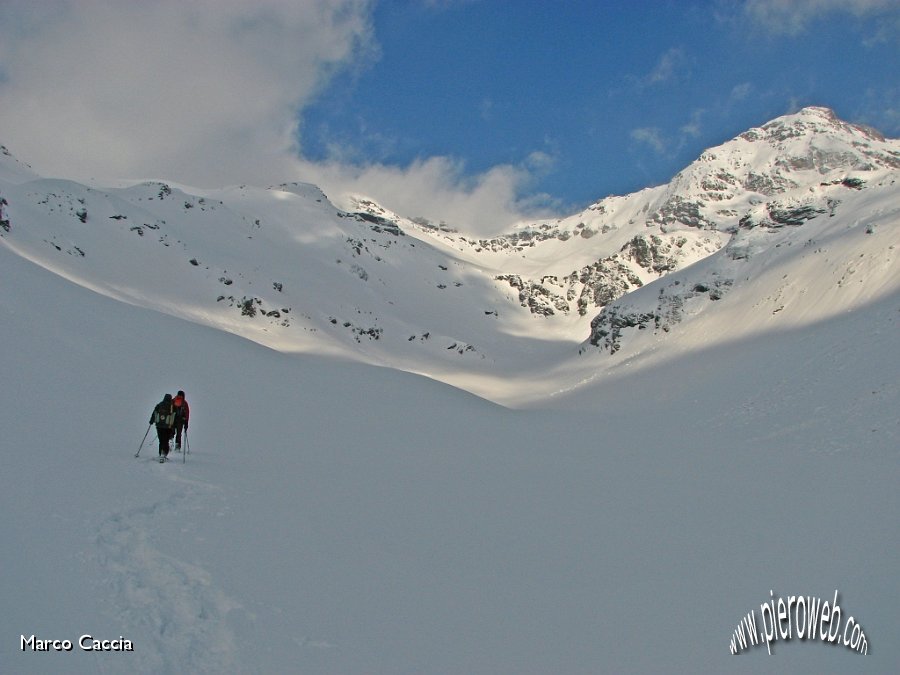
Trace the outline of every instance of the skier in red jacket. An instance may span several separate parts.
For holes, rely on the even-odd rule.
[[[179,390],[176,395],[171,401],[175,411],[175,450],[180,452],[182,439],[182,430],[187,431],[189,424],[190,409],[183,390]]]

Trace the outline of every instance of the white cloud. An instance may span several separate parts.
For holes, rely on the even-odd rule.
[[[690,142],[702,137],[704,132],[703,120],[710,112],[705,108],[695,108],[689,115],[688,121],[667,133],[658,127],[645,127],[633,129],[630,133],[630,138],[637,143],[648,147],[658,155],[667,159],[675,159]]]
[[[646,93],[652,88],[669,84],[689,79],[692,63],[692,59],[683,48],[673,47],[661,54],[653,68],[648,73],[641,75],[628,74],[624,78],[629,87],[641,93]]]
[[[680,127],[679,132],[683,143],[687,137],[696,138],[701,137],[703,128],[702,125],[702,119],[707,112],[703,109],[694,109],[691,114],[689,121]]]
[[[638,128],[631,131],[630,135],[632,139],[638,142],[649,146],[657,153],[661,155],[666,153],[667,145],[664,140],[660,129],[655,127],[646,127],[644,128]]]
[[[345,195],[358,195],[375,199],[384,206],[407,217],[422,217],[436,223],[443,222],[467,232],[478,234],[494,234],[506,230],[510,224],[520,221],[525,213],[534,218],[554,216],[552,200],[544,194],[521,198],[536,177],[548,169],[554,160],[544,153],[531,153],[522,165],[498,165],[479,175],[467,175],[463,162],[447,157],[434,157],[416,161],[405,167],[380,164],[354,165],[334,161],[321,163],[304,162],[300,178],[318,184],[334,202],[343,207]]]
[[[679,48],[671,48],[661,56],[655,67],[644,79],[644,83],[649,85],[658,84],[670,81],[679,77],[685,72],[689,65],[689,60],[683,49]]]
[[[0,5],[0,116],[4,140],[19,156],[44,174],[72,177],[164,177],[201,186],[283,179],[294,163],[297,110],[311,100],[332,72],[357,60],[370,37],[369,0],[319,0],[315,2],[218,0],[123,2],[96,0],[62,0],[52,3],[13,0]]]
[[[858,17],[863,17],[878,14],[886,10],[896,12],[897,8],[896,0],[746,0],[745,13],[754,23],[775,34],[797,35],[805,30],[810,21],[830,13],[848,13]]]
[[[732,88],[728,101],[729,104],[736,103],[747,99],[753,90],[753,86],[750,83],[746,82],[737,85]]]

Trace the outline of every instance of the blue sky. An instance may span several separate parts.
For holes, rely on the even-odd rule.
[[[892,136],[900,130],[900,52],[897,40],[898,9],[869,3],[871,11],[854,14],[852,4],[809,3],[810,14],[783,12],[753,17],[741,3],[694,2],[498,1],[424,4],[387,0],[374,8],[374,31],[381,53],[369,68],[337,77],[321,98],[303,113],[302,145],[307,156],[319,160],[339,152],[351,161],[406,165],[416,158],[440,155],[460,158],[469,173],[478,174],[500,164],[527,165],[533,177],[530,188],[559,206],[583,205],[609,193],[624,193],[666,181],[708,147],[724,141],[753,126],[806,105],[826,105],[846,119],[873,124]],[[895,22],[893,34],[882,27],[886,20]]]
[[[157,0],[153,3],[123,0],[3,0],[0,11],[0,142],[44,175],[93,180],[161,178],[203,188],[239,183],[266,184],[300,180],[316,183],[337,203],[349,192],[368,196],[404,215],[444,221],[471,231],[496,232],[523,218],[565,215],[611,193],[621,194],[665,182],[707,148],[804,105],[827,105],[848,121],[871,124],[890,136],[900,135],[900,4],[895,0],[593,1],[463,0]]]

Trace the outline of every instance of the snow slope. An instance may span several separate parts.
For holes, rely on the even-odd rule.
[[[888,169],[872,170],[863,189],[827,181],[807,207],[841,197],[834,210],[790,225],[770,220],[769,200],[761,199],[703,261],[669,270],[597,316],[653,313],[682,304],[678,322],[620,327],[616,351],[586,339],[604,323],[575,310],[539,316],[513,298],[497,316],[447,300],[446,290],[481,302],[509,283],[492,278],[498,266],[473,248],[449,258],[458,234],[414,224],[407,235],[391,233],[391,224],[337,210],[312,187],[238,188],[202,195],[158,183],[105,190],[25,176],[20,163],[1,177],[10,231],[1,231],[0,424],[8,440],[0,480],[1,672],[318,673],[893,672],[900,661],[897,568],[900,558],[898,292],[896,265],[896,202]],[[831,600],[835,590],[867,635],[869,654],[795,638],[730,656],[732,633],[745,615],[770,599],[802,594]],[[180,387],[192,403],[191,455],[160,466],[149,440],[135,459],[153,404]],[[422,331],[434,322],[443,338],[476,335],[498,348],[495,369],[465,365],[489,361],[424,339],[387,341],[394,330]],[[21,636],[75,641],[82,635],[132,640],[134,652],[34,652],[21,650]],[[512,410],[431,379],[365,361],[417,370],[414,348],[461,381],[520,407]],[[714,272],[733,281],[718,300],[695,288]],[[385,335],[376,340],[352,329],[371,327],[357,311],[372,311]],[[539,251],[568,244],[555,236],[522,249]],[[256,316],[242,316],[239,302],[252,290]],[[488,255],[513,259],[507,240]],[[351,327],[330,323],[343,306]],[[429,286],[446,275],[464,286]],[[580,324],[579,339],[562,335]]]
[[[897,389],[896,334],[896,297],[812,329],[657,367],[615,384],[593,412],[511,412],[440,384],[395,371],[276,352],[224,333],[94,295],[0,249],[5,273],[18,292],[2,294],[2,425],[10,441],[2,475],[3,663],[5,672],[308,672],[343,673],[750,672],[774,668],[796,672],[890,671],[896,663],[898,526]],[[831,597],[834,589],[865,630],[871,647],[868,657],[817,643],[778,643],[771,658],[759,647],[736,659],[728,654],[730,634],[743,615],[769,598],[768,591]],[[150,445],[134,458],[150,409],[162,391],[186,388],[194,410],[189,461],[157,464]],[[22,653],[19,635],[74,640],[83,634],[133,640],[134,653]]]

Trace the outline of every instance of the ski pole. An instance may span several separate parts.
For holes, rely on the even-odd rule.
[[[152,421],[148,426],[148,427],[142,440],[137,453],[136,453],[135,457],[136,459],[139,455],[147,436],[152,425]]]
[[[187,429],[184,429],[184,447],[182,453],[183,460],[183,464],[186,463],[186,455],[189,449],[188,442],[188,436]]]

